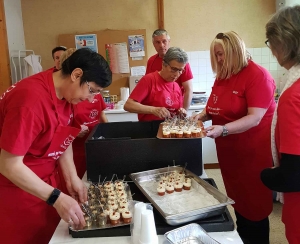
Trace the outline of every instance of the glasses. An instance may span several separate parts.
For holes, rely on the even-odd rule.
[[[227,36],[223,33],[218,33],[216,36],[217,39],[222,39],[227,38],[229,41],[229,37]]]
[[[88,82],[86,80],[86,83],[88,86],[89,93],[92,95],[96,95],[100,94],[101,90],[96,92],[93,91],[90,86]]]
[[[266,46],[270,48],[269,40],[267,39],[265,42]]]
[[[170,66],[169,63],[165,62],[171,69],[171,72],[174,73],[179,72],[177,73],[181,74],[185,72],[185,69],[179,69],[175,67]]]

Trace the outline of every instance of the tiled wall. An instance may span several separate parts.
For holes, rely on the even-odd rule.
[[[193,91],[205,91],[209,95],[215,79],[215,76],[212,71],[210,61],[210,57],[209,50],[205,51],[197,51],[187,52],[189,58],[189,62],[194,76],[193,83]],[[261,48],[246,48],[251,54],[253,61],[266,68],[270,73],[274,79],[279,90],[279,91],[283,88],[282,83],[283,77],[286,70],[280,66],[268,47]]]

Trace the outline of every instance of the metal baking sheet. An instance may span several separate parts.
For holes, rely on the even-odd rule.
[[[135,173],[130,174],[130,176],[133,181],[142,192],[153,205],[160,213],[168,224],[173,225],[177,225],[182,224],[199,219],[202,219],[222,214],[225,210],[226,206],[234,203],[234,201],[209,184],[193,173],[189,170],[185,170],[186,176],[192,179],[192,189],[194,184],[199,185],[205,189],[207,193],[213,196],[220,203],[210,206],[199,208],[191,209],[177,213],[169,213],[161,208],[159,201],[153,198],[154,195],[144,188],[143,186],[149,182],[158,182],[158,179],[164,174],[168,172],[181,172],[185,169],[180,166],[172,166],[170,167],[162,168],[158,169]],[[172,193],[177,194],[179,198],[181,193]]]
[[[203,123],[202,121],[198,121],[198,125],[202,128],[200,134],[200,136],[199,137],[195,137],[185,138],[184,137],[180,138],[176,138],[172,137],[173,138],[167,138],[163,137],[163,123],[165,122],[162,122],[159,126],[157,134],[156,138],[157,137],[159,139],[181,139],[179,140],[184,139],[197,139],[206,137],[206,131],[205,133]]]
[[[133,220],[133,216],[132,219],[130,223],[124,223],[121,219],[119,224],[111,225],[113,224],[107,223],[103,226],[99,226],[96,221],[93,221],[91,226],[86,226],[82,229],[74,229],[70,224],[69,229],[72,231],[83,231],[98,230],[110,228],[113,228],[123,226],[130,225]],[[125,190],[127,194],[128,205],[128,209],[131,211],[132,215],[134,211],[134,206],[137,202],[132,199],[132,196],[130,188],[128,184],[125,184]]]
[[[193,223],[173,230],[168,232],[164,235],[169,242],[173,244],[221,244],[215,240],[208,235],[207,233],[200,225]]]

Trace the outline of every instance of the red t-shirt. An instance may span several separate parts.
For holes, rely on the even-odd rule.
[[[169,111],[177,110],[182,107],[183,99],[180,88],[176,82],[167,82],[160,76],[158,72],[154,72],[143,76],[134,89],[130,95],[130,98],[144,105],[159,107],[166,107]],[[151,114],[138,114],[139,121],[161,120],[162,119]]]
[[[274,81],[270,74],[262,67],[251,61],[248,62],[250,63],[237,74],[232,76],[228,79],[216,80],[213,87],[205,110],[211,115],[213,124],[225,124],[241,118],[247,115],[249,107],[267,108],[267,111],[262,119],[272,116],[276,106],[275,101],[273,98],[275,89]]]
[[[299,124],[300,118],[300,79],[299,79],[281,95],[278,105],[277,114],[278,116],[275,135],[276,135],[276,145],[279,153],[283,153],[296,155],[300,155],[300,128]]]
[[[159,71],[162,69],[162,65],[163,59],[158,56],[160,55],[156,54],[149,58],[147,63],[146,74],[153,73],[151,72]],[[187,81],[193,79],[193,77],[191,69],[189,63],[187,63],[184,70],[185,70],[185,72],[181,74],[177,80],[176,81],[179,85],[181,89],[182,87],[182,83]]]
[[[58,125],[58,121],[56,115],[52,99],[48,82],[53,83],[52,75],[53,71],[49,70],[50,71],[45,71],[26,78],[11,86],[0,98],[0,148],[16,155],[40,156],[45,153],[51,142],[54,133]],[[57,107],[61,123],[65,126],[69,125],[73,119],[72,105],[65,100],[60,100],[57,98]]]
[[[106,105],[101,95],[99,94],[94,96],[94,99],[91,103],[87,100],[84,101],[75,105],[73,105],[74,107],[74,121],[80,125],[84,125],[88,126],[90,131],[94,126],[95,124],[99,123],[100,114],[106,107]]]

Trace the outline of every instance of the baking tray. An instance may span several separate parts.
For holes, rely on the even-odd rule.
[[[186,176],[192,179],[192,188],[197,189],[194,186],[200,185],[212,196],[219,201],[219,203],[209,206],[201,208],[190,209],[186,211],[182,211],[178,213],[169,213],[161,208],[161,205],[157,199],[155,190],[152,192],[142,186],[148,183],[150,186],[152,182],[157,182],[161,175],[166,173],[177,172],[181,172],[185,169],[180,166],[172,166],[170,167],[162,168],[158,169],[135,173],[130,174],[130,177],[133,181],[146,197],[163,217],[168,224],[173,225],[178,225],[186,223],[192,221],[206,218],[222,214],[225,210],[226,206],[234,203],[234,201],[203,180],[189,170],[185,170]],[[182,193],[172,193],[177,194],[179,198]],[[197,194],[197,190],[193,192]],[[174,205],[173,201],[170,205]],[[156,200],[153,199],[154,195]]]
[[[175,244],[221,244],[209,236],[205,230],[199,225],[194,223],[172,230],[164,234],[165,237],[170,243]]]
[[[224,213],[204,219],[193,221],[191,223],[196,223],[200,225],[206,232],[219,232],[234,231],[234,223],[232,218],[229,212],[227,206]],[[74,238],[81,238],[102,237],[125,236],[130,236],[130,225],[126,225],[115,228],[100,229],[96,229],[88,231],[73,231],[69,229],[69,234]],[[183,226],[190,223],[187,223],[178,226],[174,226],[167,224],[165,220],[159,212],[154,208],[153,210],[156,228],[158,235],[163,235],[167,232],[179,227]],[[143,202],[149,202],[145,195],[141,191],[133,181],[127,183],[129,184],[133,200]],[[217,189],[217,186],[212,178],[203,179]]]
[[[198,126],[201,128],[200,135],[199,137],[195,137],[185,138],[184,137],[180,138],[176,138],[172,137],[173,138],[167,138],[163,137],[163,126],[164,122],[160,123],[157,134],[156,138],[157,137],[159,139],[197,139],[206,137],[206,131],[205,133],[203,122],[199,120],[198,122]]]
[[[70,225],[69,224],[69,229],[72,231],[77,232],[81,232],[97,230],[112,228],[114,228],[122,226],[130,225],[133,220],[133,216],[132,219],[130,223],[125,223],[122,221],[122,217],[120,220],[120,223],[116,224],[113,225],[108,222],[104,225],[103,226],[99,226],[96,221],[92,221],[92,223],[90,226],[86,226],[81,229],[75,229]],[[134,211],[134,206],[137,202],[132,199],[132,196],[130,188],[128,184],[126,182],[125,185],[125,190],[127,194],[128,206],[128,208],[131,212],[132,214]]]

